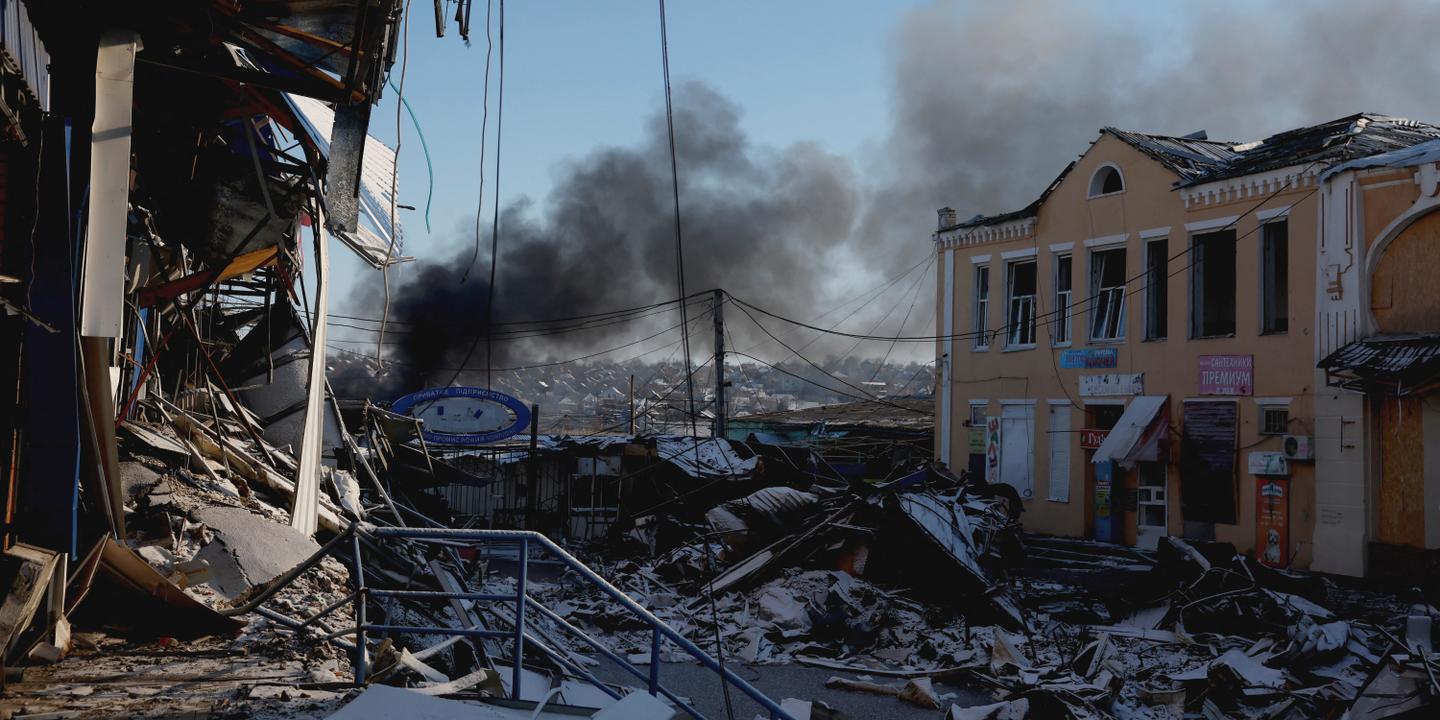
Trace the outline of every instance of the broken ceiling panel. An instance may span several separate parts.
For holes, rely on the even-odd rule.
[[[352,233],[332,226],[330,230],[365,261],[378,268],[400,262],[403,246],[401,226],[397,218],[391,223],[396,152],[382,142],[367,134],[359,170],[359,224]],[[325,157],[330,161],[332,132],[336,119],[336,112],[321,101],[295,95],[286,95],[287,99],[310,137]]]

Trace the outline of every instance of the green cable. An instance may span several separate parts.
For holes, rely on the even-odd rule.
[[[393,78],[387,78],[389,85],[396,93],[410,118],[420,140],[427,165],[427,170],[429,177],[429,185],[425,213],[425,218],[427,233],[431,233],[430,212],[434,186],[433,167],[425,138],[420,124],[415,114],[410,106],[394,83]]]

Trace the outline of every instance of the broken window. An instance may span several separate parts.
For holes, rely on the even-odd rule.
[[[1100,168],[1092,175],[1088,196],[1093,197],[1120,192],[1124,190],[1123,178],[1120,173],[1115,167],[1107,165]]]
[[[1072,275],[1072,257],[1068,255],[1058,255],[1056,259],[1056,273],[1055,282],[1056,294],[1054,306],[1054,333],[1053,344],[1069,344],[1071,340],[1071,321]]]
[[[1192,250],[1191,297],[1191,337],[1201,338],[1233,335],[1235,331],[1236,305],[1236,235],[1233,229],[1194,236]]]
[[[987,404],[970,404],[970,423],[972,427],[984,427],[986,423],[985,419],[987,410]]]
[[[1168,275],[1167,269],[1168,253],[1168,239],[1152,240],[1146,244],[1145,340],[1164,340],[1168,333],[1167,313]]]
[[[1032,261],[1009,263],[1007,283],[1008,287],[1007,346],[1033,346],[1036,341],[1036,314],[1037,262]]]
[[[1180,470],[1181,478],[1182,512],[1186,521],[1232,524],[1236,522],[1237,479],[1235,470],[1237,417],[1238,407],[1234,401],[1201,401],[1184,403]]]
[[[988,325],[989,267],[984,265],[975,267],[975,294],[973,328],[974,334],[974,348],[979,349],[987,349],[989,344]]]
[[[1109,341],[1123,339],[1125,331],[1125,315],[1126,251],[1123,247],[1110,250],[1098,250],[1091,253],[1091,294],[1094,298],[1091,316],[1091,340]]]
[[[1288,221],[1282,220],[1262,225],[1262,301],[1262,334],[1283,333],[1288,332]]]

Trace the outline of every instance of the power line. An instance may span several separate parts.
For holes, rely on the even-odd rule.
[[[489,93],[490,69],[493,46],[491,17],[493,0],[487,0],[486,21],[486,51],[484,77],[482,95],[482,122],[480,138],[479,178],[474,233],[474,248],[471,260],[461,279],[462,283],[466,282],[477,260],[481,242],[481,219],[483,210],[485,170],[485,155],[488,137]]]

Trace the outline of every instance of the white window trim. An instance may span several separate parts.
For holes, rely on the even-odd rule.
[[[966,403],[970,406],[988,406],[990,401],[987,399],[971,399]]]
[[[1055,302],[1051,314],[1059,314],[1059,266],[1061,258],[1069,258],[1071,267],[1070,288],[1067,299],[1065,312],[1063,316],[1058,316],[1047,325],[1050,329],[1049,336],[1052,340],[1051,347],[1072,347],[1074,336],[1074,320],[1076,314],[1073,310],[1074,289],[1073,284],[1074,280],[1073,273],[1075,263],[1073,249],[1073,242],[1056,245],[1051,245],[1050,249],[1054,252],[1051,259],[1052,286],[1051,290],[1052,298]],[[1068,332],[1067,339],[1060,341],[1054,341],[1055,329],[1058,323],[1063,323]]]
[[[1293,398],[1289,397],[1255,397],[1253,399],[1257,406],[1264,408],[1277,408],[1282,407],[1287,408],[1291,405]]]
[[[1075,404],[1073,401],[1067,398],[1068,399],[1048,399],[1047,404],[1051,406],[1074,406]]]
[[[1124,244],[1128,238],[1128,234],[1121,234],[1105,236],[1087,239],[1082,242],[1085,248],[1107,248]]]
[[[1171,230],[1171,226],[1165,226],[1138,231],[1138,235],[1143,240],[1147,240],[1164,238],[1168,238]]]
[[[1092,199],[1119,195],[1124,193],[1128,186],[1123,172],[1117,164],[1108,161],[1100,164],[1092,173],[1087,189],[1087,199]],[[1112,168],[1121,179],[1121,190],[1107,193],[1097,193],[1091,192],[1094,187],[1096,178],[1105,168]]]
[[[1039,335],[1038,306],[1040,288],[1038,262],[1032,248],[1027,255],[1018,255],[1016,260],[1009,260],[1004,263],[1005,273],[1005,339],[1003,352],[1036,349]],[[1013,274],[1016,267],[1025,264],[1035,265],[1036,292],[1029,296],[1031,300],[1031,312],[1034,319],[1032,333],[1035,337],[1035,342],[1025,343],[1010,343],[1014,328],[1009,327],[1012,311],[1012,306],[1016,298],[1013,292]],[[1006,254],[1002,253],[1002,259]]]
[[[1288,217],[1293,205],[1283,207],[1261,210],[1255,213],[1257,220],[1262,223],[1274,221],[1283,218]]]
[[[1116,337],[1096,337],[1094,333],[1094,315],[1100,311],[1099,299],[1102,289],[1095,281],[1094,266],[1096,253],[1121,249],[1125,254],[1127,273],[1129,268],[1128,247],[1122,246],[1101,246],[1088,252],[1086,275],[1088,295],[1094,301],[1087,303],[1091,306],[1085,314],[1087,338],[1090,344],[1125,344],[1129,332],[1128,321],[1129,304],[1127,291],[1128,283],[1117,287],[1121,289],[1120,311],[1121,319],[1117,328],[1119,332]],[[1085,241],[1088,248],[1090,241]]]
[[[1001,406],[1035,406],[1039,402],[1035,399],[1001,399],[998,401]]]
[[[1097,406],[1123,406],[1127,403],[1127,399],[1123,398],[1088,398],[1083,400],[1084,407]]]
[[[986,264],[990,262],[992,257],[989,253],[984,255],[980,255],[970,256],[969,260],[973,264]]]
[[[1201,233],[1216,230],[1226,229],[1237,222],[1239,218],[1238,214],[1224,217],[1188,223],[1184,226],[1186,230],[1192,233]]]
[[[1008,260],[1033,257],[1037,256],[1037,249],[1033,247],[1021,249],[1001,252],[1000,256],[1002,260]]]

